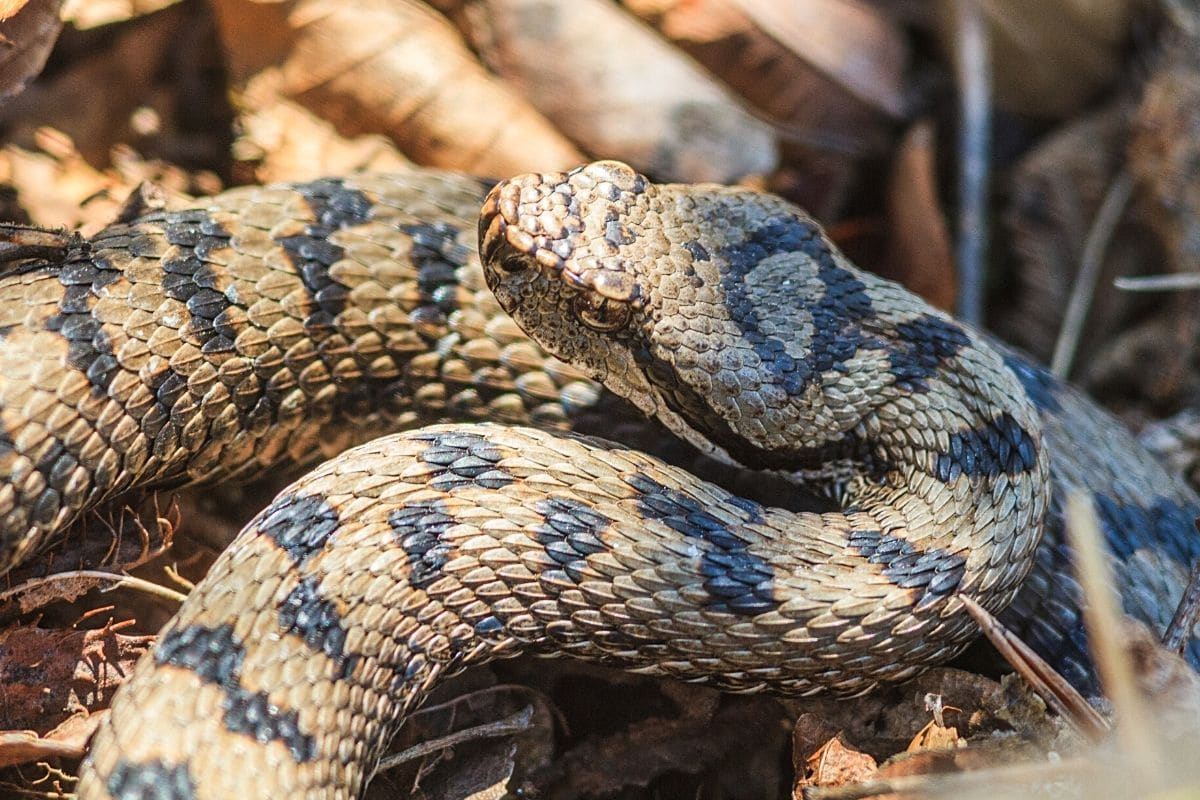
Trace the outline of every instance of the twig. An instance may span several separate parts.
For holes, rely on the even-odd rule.
[[[1108,723],[1082,696],[1075,688],[1024,642],[981,606],[969,598],[961,597],[966,609],[992,644],[1045,702],[1053,710],[1086,738],[1094,742],[1101,741],[1110,731]]]
[[[471,727],[415,745],[400,752],[381,759],[376,772],[392,769],[402,763],[423,757],[437,751],[468,741],[505,736],[520,733],[529,729],[534,710],[532,706],[528,706],[508,717],[493,722]]]
[[[1138,770],[1148,792],[1160,773],[1158,753],[1153,746],[1156,734],[1143,713],[1143,701],[1136,686],[1132,663],[1121,641],[1122,621],[1113,588],[1115,584],[1110,566],[1106,560],[1096,512],[1089,496],[1075,490],[1066,499],[1066,534],[1075,556],[1074,562],[1084,598],[1083,615],[1091,652],[1105,693],[1112,703],[1117,721],[1117,733],[1132,768]]]
[[[960,165],[957,261],[959,270],[958,311],[960,318],[974,325],[981,325],[983,316],[984,268],[988,246],[988,193],[990,166],[989,156],[991,132],[991,57],[986,20],[977,0],[956,0],[955,8],[960,47],[957,63],[961,126],[959,138],[959,159]]]
[[[1193,564],[1189,579],[1176,610],[1162,638],[1163,647],[1183,656],[1185,645],[1191,640],[1193,631],[1200,619],[1200,559]]]
[[[186,596],[161,585],[133,576],[96,570],[69,570],[52,575],[34,578],[0,592],[0,602],[6,601],[13,597],[43,585],[82,578],[87,579],[94,579],[113,582],[110,590],[120,587],[133,589],[173,601],[178,604],[182,604]]]
[[[1080,259],[1080,266],[1074,282],[1062,325],[1056,343],[1050,367],[1053,374],[1062,379],[1068,376],[1102,269],[1104,257],[1114,231],[1130,199],[1134,186],[1132,176],[1123,170],[1113,180],[1088,232]]]
[[[1189,272],[1150,276],[1131,276],[1115,278],[1113,282],[1114,287],[1121,290],[1140,292],[1160,292],[1190,290],[1200,290],[1200,273]]]

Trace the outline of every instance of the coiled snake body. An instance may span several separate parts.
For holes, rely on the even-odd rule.
[[[3,564],[17,563],[92,505],[134,488],[243,474],[337,450],[376,433],[451,417],[563,428],[601,398],[589,375],[706,452],[824,486],[842,505],[838,513],[793,513],[740,498],[631,448],[529,427],[443,424],[370,441],[326,462],[275,499],[220,558],[119,693],[82,769],[81,798],[354,797],[361,791],[394,728],[444,674],[523,651],[575,656],[735,689],[853,693],[907,677],[958,652],[975,634],[958,598],[968,596],[999,613],[1081,687],[1092,681],[1060,522],[1065,491],[1088,491],[1103,523],[1127,611],[1159,627],[1170,617],[1199,544],[1191,526],[1200,504],[1103,412],[1017,355],[847,262],[803,213],[771,196],[718,187],[656,186],[619,163],[602,162],[565,174],[523,176],[493,188],[478,226],[490,295],[473,257],[474,219],[487,187],[468,179],[417,170],[229,192],[190,212],[157,212],[70,245],[58,258],[18,262],[0,280]]]

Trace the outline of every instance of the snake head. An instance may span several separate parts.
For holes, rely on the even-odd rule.
[[[842,261],[814,222],[797,209],[775,196],[720,186],[654,184],[622,162],[601,161],[564,173],[522,175],[496,185],[485,201],[480,222],[480,250],[487,282],[505,311],[543,348],[580,368],[705,452],[749,465],[791,465],[793,442],[817,447],[814,403],[823,403],[813,362],[823,365],[824,351],[812,356],[812,345],[855,325],[853,296],[844,302],[846,284],[860,285],[848,272],[824,267]],[[843,314],[827,313],[812,300],[831,296]],[[834,381],[845,377],[834,368]]]
[[[604,160],[564,173],[522,175],[497,185],[487,197],[480,218],[480,247],[486,280],[502,307],[544,348],[582,368],[601,381],[628,384],[613,388],[636,402],[645,392],[628,362],[628,351],[637,333],[637,312],[644,308],[645,292],[635,261],[649,258],[638,222],[642,218],[649,181],[626,164]],[[645,398],[640,404],[647,413],[655,413]]]
[[[649,182],[630,167],[618,161],[598,161],[567,173],[522,175],[495,186],[485,202],[480,225],[481,251],[489,284],[510,314],[519,309],[519,304],[508,290],[543,277],[552,284],[561,282],[580,324],[601,333],[616,332],[630,323],[632,305],[642,297],[635,272],[626,261],[631,254],[622,249],[636,242],[638,233],[630,229],[631,213],[636,211]]]

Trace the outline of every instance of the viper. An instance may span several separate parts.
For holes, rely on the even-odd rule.
[[[1200,502],[1104,411],[1012,350],[850,263],[806,214],[774,196],[719,186],[656,185],[623,164],[601,161],[567,173],[525,175],[497,184],[422,170],[234,190],[183,211],[158,211],[113,224],[97,235],[12,251],[0,284],[0,559],[6,567],[28,558],[89,509],[130,491],[248,475],[342,451],[283,491],[217,561],[116,696],[81,769],[80,798],[357,797],[395,729],[441,679],[469,666],[526,652],[573,657],[743,691],[862,693],[953,657],[978,634],[961,601],[968,597],[1001,617],[1080,688],[1095,688],[1063,526],[1064,497],[1085,492],[1100,518],[1126,612],[1159,629],[1171,615],[1200,546],[1192,527]],[[793,512],[737,496],[624,443],[571,434],[568,428],[617,396],[713,458],[778,473],[831,499],[828,512]]]

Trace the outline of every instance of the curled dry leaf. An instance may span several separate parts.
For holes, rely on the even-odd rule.
[[[475,21],[472,39],[490,65],[523,93],[577,143],[595,155],[622,159],[663,180],[733,182],[747,175],[771,171],[777,163],[776,141],[768,125],[750,116],[726,91],[685,56],[620,9],[603,0],[578,0],[569,4],[538,0],[480,0],[467,17]]]
[[[1129,168],[1154,207],[1155,213],[1150,215],[1167,247],[1171,268],[1180,271],[1200,270],[1200,38],[1179,35],[1167,45],[1158,64],[1144,87],[1140,106],[1133,115],[1132,134],[1129,144]]]
[[[33,148],[36,132],[49,127],[63,132],[91,165],[101,166],[109,163],[114,147],[136,147],[140,152],[183,164],[213,166],[225,159],[228,137],[223,127],[223,90],[213,78],[215,33],[205,14],[194,6],[181,4],[115,27],[104,36],[95,35],[95,43],[0,108],[0,123],[5,127],[5,143]],[[199,116],[196,107],[203,107],[207,113]],[[71,217],[63,216],[57,223],[63,224]]]
[[[56,602],[70,602],[99,586],[112,586],[122,580],[122,573],[147,563],[170,547],[179,520],[174,506],[160,513],[156,498],[150,498],[137,510],[128,507],[110,510],[105,517],[89,516],[72,526],[64,537],[36,559],[7,573],[5,586],[0,591],[0,620],[7,620],[17,613],[26,613]]]
[[[496,684],[491,670],[479,670],[459,676],[436,692],[432,703],[410,718],[380,766],[381,779],[368,787],[367,800],[411,795],[429,800],[452,800],[475,797],[504,797],[517,764],[524,770],[535,770],[547,764],[553,752],[555,726],[550,698],[528,687]]]
[[[878,765],[873,757],[849,746],[838,736],[832,738],[807,758],[802,775],[798,777],[793,797],[802,797],[802,788],[814,786],[839,786],[864,782],[872,779],[878,770]]]
[[[214,3],[233,75],[258,107],[271,94],[294,101],[333,123],[344,136],[381,133],[395,140],[403,151],[419,163],[481,174],[504,175],[528,170],[566,168],[584,158],[531,107],[484,70],[469,53],[456,32],[443,17],[415,0],[370,0],[352,5],[325,0],[259,3],[248,0],[218,0]]]
[[[305,107],[277,96],[264,97],[261,102],[245,96],[246,111],[241,117],[241,135],[233,147],[238,161],[253,162],[256,181],[264,183],[283,180],[311,180],[330,174],[341,174],[360,170],[395,171],[410,163],[387,137],[377,134],[343,137],[331,123],[321,118]]]
[[[1076,112],[1118,76],[1122,63],[1121,52],[1136,4],[1135,0],[974,0],[987,19],[996,105],[1004,109],[1037,117],[1064,118]],[[957,28],[955,6],[961,0],[938,0],[938,32],[944,51],[957,60],[960,34]]]
[[[43,738],[32,731],[0,731],[0,767],[8,767],[56,758],[81,758],[87,741],[104,717],[100,714],[88,717],[72,718],[69,732],[54,731]]]
[[[1089,229],[1120,166],[1126,109],[1112,106],[1061,127],[1028,152],[1013,171],[1009,205],[1005,221],[1018,263],[1014,298],[997,311],[994,324],[1004,338],[1032,352],[1044,361],[1049,359],[1083,253]],[[1090,364],[1106,331],[1119,330],[1130,322],[1138,298],[1110,289],[1114,276],[1138,274],[1158,259],[1153,237],[1133,219],[1126,218],[1106,249],[1103,271],[1087,317],[1076,362]]]
[[[1200,272],[1200,35],[1179,34],[1171,38],[1143,91],[1142,102],[1133,119],[1128,165],[1148,205],[1146,216],[1164,248],[1167,259],[1160,271]],[[1156,373],[1141,376],[1151,399],[1162,405],[1176,405],[1181,398],[1193,396],[1197,380],[1195,372],[1196,341],[1200,333],[1200,315],[1195,314],[1195,292],[1179,292],[1164,296],[1162,358],[1154,363]]]
[[[939,725],[936,721],[932,720],[919,731],[908,745],[907,752],[952,750],[965,745],[958,732],[957,728]]]

